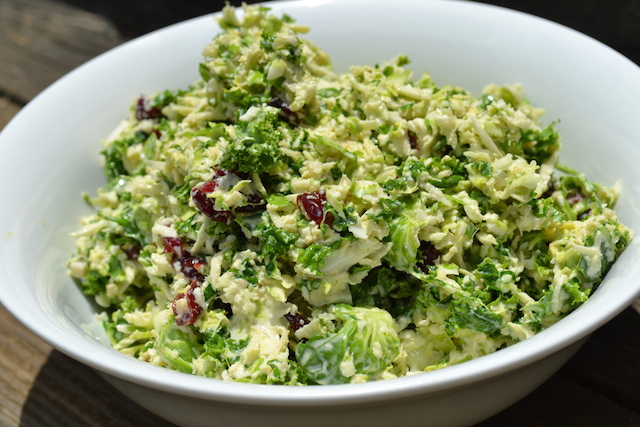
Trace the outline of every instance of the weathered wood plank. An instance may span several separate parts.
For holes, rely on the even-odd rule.
[[[220,10],[225,2],[220,0],[204,1],[193,0],[184,2],[172,0],[160,0],[152,2],[133,2],[126,0],[77,1],[60,2],[48,0],[3,0],[0,4],[0,68],[0,93],[7,94],[20,103],[25,103],[66,73],[101,53],[129,39],[185,19]],[[241,5],[241,0],[233,0],[230,4]],[[250,0],[246,3],[256,3]]]
[[[69,71],[100,53],[125,40],[105,18],[75,8],[64,4],[45,0],[3,0],[0,4],[0,79],[0,130],[4,127],[22,106],[42,90]]]
[[[150,425],[162,427],[171,425],[136,404],[116,390],[91,369],[53,349],[30,332],[15,320],[4,308],[0,306],[0,382],[0,426],[26,426],[97,425],[129,426]]]
[[[143,425],[167,427],[171,424],[146,411],[111,386],[94,371],[57,351],[53,351],[39,372],[25,401],[21,414],[22,425],[69,425],[138,426]]]
[[[154,2],[132,2],[128,0],[65,1],[39,0],[0,0],[0,129],[28,101],[62,75],[100,53],[128,39],[166,25],[221,8],[224,2],[213,0],[158,0]],[[15,426],[78,425],[167,425],[114,390],[92,370],[54,350],[29,332],[0,306],[0,425]],[[596,333],[569,364],[536,391],[511,408],[482,424],[482,427],[560,425],[596,425],[601,426],[640,425],[640,397],[632,381],[640,377],[639,368],[627,354],[637,354],[640,323],[633,312],[628,311]],[[605,0],[555,2],[553,8],[543,2],[512,0],[498,0],[489,2],[542,15],[590,34],[640,62],[640,7],[637,2]]]
[[[1,305],[0,308],[0,350],[0,395],[0,425],[19,425],[22,406],[35,379],[41,366],[48,358],[51,348],[28,331],[11,316]]]
[[[133,2],[122,0],[85,2],[81,1],[55,2],[48,0],[3,0],[0,4],[0,38],[5,42],[0,45],[0,92],[8,93],[19,102],[26,102],[58,78],[89,59],[131,38],[178,21],[220,9],[225,4],[221,1],[204,1],[194,0],[183,2],[160,0],[153,2]],[[537,2],[525,2],[502,0],[488,2],[544,16],[585,32],[614,47],[635,61],[640,63],[640,26],[636,25],[640,16],[640,8],[633,2],[618,1],[611,7],[604,7],[596,3],[586,4],[573,0],[559,4],[551,8]],[[581,13],[566,13],[570,9]]]
[[[44,0],[3,0],[0,4],[0,37],[3,41],[0,46],[0,93],[4,93],[22,103],[27,102],[49,85],[69,71],[95,56],[124,41],[112,23],[102,16],[80,10],[64,3]]]

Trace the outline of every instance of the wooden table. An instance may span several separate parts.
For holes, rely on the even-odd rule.
[[[222,2],[191,0],[160,0],[145,2],[121,0],[0,0],[0,130],[28,102],[55,80],[87,60],[129,39],[163,26],[222,8]],[[24,328],[0,306],[0,426],[112,425],[117,426],[168,425],[119,393],[92,370],[53,349]],[[640,426],[640,316],[634,308],[629,308],[594,334],[574,358],[552,378],[526,398],[502,413],[485,422],[480,426]],[[605,42],[640,64],[640,8],[635,1],[598,0],[587,2],[574,0],[548,6],[538,1],[505,0],[490,2],[540,15],[573,27]]]

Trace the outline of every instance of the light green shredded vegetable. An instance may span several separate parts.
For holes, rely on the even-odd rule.
[[[561,141],[555,124],[541,125],[542,110],[528,103],[521,87],[488,85],[477,98],[462,88],[436,85],[427,73],[415,79],[403,54],[379,66],[354,65],[346,75],[334,72],[327,54],[300,36],[308,30],[288,16],[276,18],[264,7],[244,6],[241,14],[228,5],[218,20],[222,30],[204,50],[199,79],[190,87],[135,100],[130,115],[102,145],[107,184],[89,199],[96,212],[83,220],[75,236],[78,249],[68,264],[70,273],[104,310],[103,323],[114,347],[131,357],[183,372],[222,380],[290,385],[351,383],[394,378],[437,369],[482,356],[519,342],[554,324],[588,299],[632,237],[632,232],[619,222],[613,210],[620,186],[604,187],[557,163]]]

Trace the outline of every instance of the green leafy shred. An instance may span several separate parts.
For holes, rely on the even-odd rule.
[[[241,15],[229,5],[217,17],[221,30],[204,48],[202,60],[194,66],[199,79],[186,88],[165,90],[133,101],[128,116],[102,144],[106,184],[85,199],[94,212],[83,218],[74,236],[77,248],[67,264],[70,274],[103,311],[99,316],[112,346],[130,357],[183,373],[236,382],[290,385],[355,383],[395,378],[440,369],[495,352],[553,326],[591,297],[634,236],[614,212],[621,186],[605,186],[558,162],[561,145],[559,120],[543,126],[542,110],[529,103],[520,85],[487,85],[477,97],[462,87],[436,84],[428,73],[414,75],[404,54],[375,65],[355,65],[342,75],[333,70],[329,55],[303,36],[309,30],[286,15],[277,18],[268,7],[243,5]],[[151,115],[140,114],[141,99]]]

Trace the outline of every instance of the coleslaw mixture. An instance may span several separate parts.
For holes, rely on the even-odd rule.
[[[104,310],[101,317],[114,347],[129,356],[177,371],[225,380],[273,384],[339,384],[393,378],[437,369],[485,355],[525,339],[550,326],[586,301],[633,236],[612,211],[620,187],[604,187],[557,163],[561,140],[553,125],[541,126],[542,110],[528,103],[520,86],[487,86],[478,98],[459,87],[438,86],[427,73],[414,80],[404,55],[381,65],[352,67],[346,75],[334,72],[327,54],[300,36],[309,30],[286,15],[277,19],[264,7],[244,6],[241,14],[227,5],[218,21],[222,30],[205,49],[199,80],[190,87],[135,99],[129,116],[103,144],[107,184],[87,199],[96,209],[74,234],[78,249],[68,264],[70,273]]]

